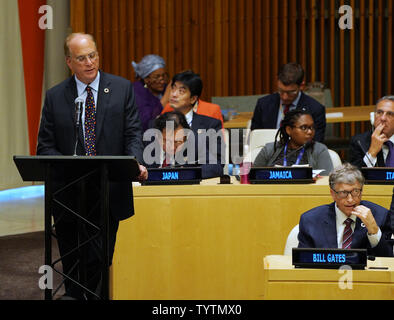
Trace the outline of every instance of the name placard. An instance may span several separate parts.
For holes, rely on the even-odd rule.
[[[176,168],[166,167],[164,168],[148,168],[148,179],[142,184],[147,185],[162,185],[199,184],[202,179],[201,167],[182,167]]]
[[[318,268],[337,269],[344,265],[348,265],[353,269],[364,269],[367,264],[367,249],[339,249],[335,248],[331,249],[323,248],[292,248],[292,263],[295,267],[302,268]]]
[[[361,168],[361,171],[365,179],[367,184],[394,184],[394,168],[388,167],[384,167],[370,168],[364,167],[366,168]]]
[[[312,167],[252,167],[250,171],[249,176],[250,183],[258,184],[279,183],[313,183],[314,181],[312,178]]]

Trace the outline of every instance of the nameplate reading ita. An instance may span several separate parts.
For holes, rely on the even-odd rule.
[[[295,267],[302,268],[320,268],[337,269],[344,265],[350,266],[353,269],[364,269],[367,264],[367,249],[340,249],[334,248],[330,249],[322,248],[292,248],[292,262]]]
[[[164,168],[148,168],[148,180],[143,183],[145,185],[164,185],[195,184],[199,184],[202,179],[201,171],[201,167],[166,167]]]
[[[364,167],[366,168],[361,168],[361,171],[364,176],[365,179],[367,184],[394,184],[394,168],[387,167],[369,168]]]
[[[313,183],[314,181],[312,178],[312,167],[255,167],[251,168],[249,175],[249,179],[251,183],[257,184],[280,183]]]

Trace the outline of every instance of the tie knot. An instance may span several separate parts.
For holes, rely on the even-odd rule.
[[[86,90],[89,94],[91,92],[91,88],[92,87],[88,86],[87,85]]]
[[[393,148],[393,142],[389,140],[384,143],[384,144],[388,146],[390,149]]]
[[[344,222],[346,225],[347,226],[351,225],[353,221],[351,218],[347,218]]]

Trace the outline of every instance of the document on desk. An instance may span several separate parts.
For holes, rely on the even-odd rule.
[[[329,112],[331,113],[326,113],[326,118],[342,118],[343,116],[343,112],[331,112],[333,113]]]
[[[312,177],[314,178],[320,174],[322,172],[326,170],[315,169],[317,170],[312,170]]]

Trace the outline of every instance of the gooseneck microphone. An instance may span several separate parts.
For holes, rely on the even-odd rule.
[[[79,138],[79,130],[81,121],[81,117],[84,100],[83,98],[79,97],[77,97],[74,102],[75,104],[75,137],[74,154],[72,155],[76,156],[77,154],[76,155],[77,146]]]
[[[362,145],[360,141],[361,140],[357,140],[357,142],[367,158],[372,167],[374,167],[375,166],[368,155],[368,153]]]

